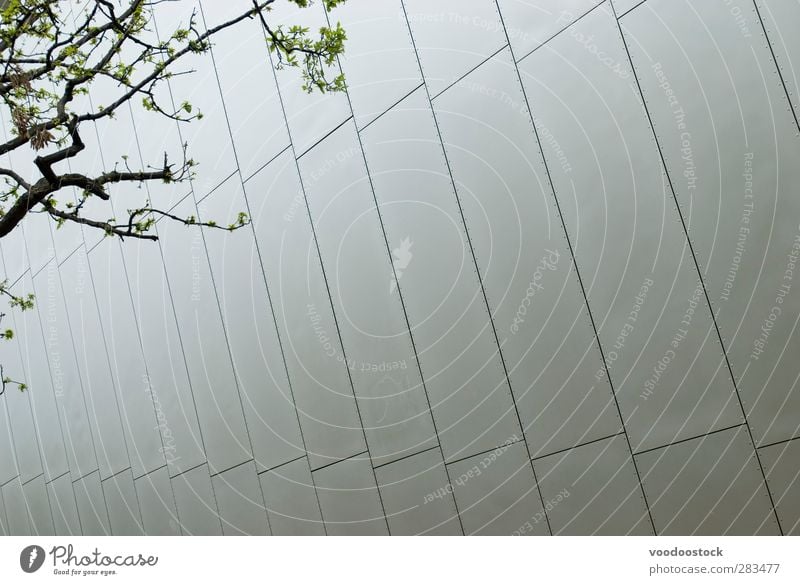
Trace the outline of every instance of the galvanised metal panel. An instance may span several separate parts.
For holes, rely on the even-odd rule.
[[[222,535],[220,515],[217,507],[209,474],[209,468],[204,464],[194,469],[187,471],[172,479],[172,483],[182,534],[187,535]]]
[[[105,502],[109,516],[111,533],[116,536],[121,535],[138,536],[144,534],[141,514],[134,483],[134,478],[129,468],[107,479],[102,481]]]
[[[491,324],[474,266],[463,223],[424,90],[419,90],[365,130],[363,136],[367,159],[399,280],[397,285],[403,296],[446,462],[493,448],[520,432]]]
[[[34,310],[8,312],[6,319],[10,319],[18,341],[22,362],[14,360],[2,362],[8,373],[13,379],[23,380],[30,390],[27,394],[30,400],[31,412],[35,426],[43,469],[46,482],[69,471],[65,442],[62,434],[58,411],[58,400],[63,391],[61,384],[56,391],[52,384],[51,372],[48,361],[58,355],[43,337],[43,325],[48,323],[41,318],[51,313],[52,308],[47,299],[37,298],[34,302]],[[16,285],[16,294],[27,294],[34,289],[28,273]],[[60,376],[55,379],[60,385],[62,381]],[[17,346],[16,340],[12,345]]]
[[[114,386],[118,393],[119,407],[123,430],[134,477],[139,477],[165,464],[165,447],[162,443],[148,373],[144,361],[138,327],[132,308],[125,267],[118,241],[106,239],[89,252],[88,258],[91,281],[94,285],[97,303],[110,362]]]
[[[3,259],[3,273],[4,279],[8,279],[9,283],[16,281],[28,267],[27,252],[24,240],[24,234],[23,229],[17,229],[4,237],[0,249]]]
[[[532,109],[541,129],[548,128],[564,154],[561,158],[551,144],[543,146],[566,224],[623,417],[634,451],[655,447],[741,422],[741,411],[685,234],[640,100],[615,17],[604,4],[519,64]]]
[[[622,434],[540,459],[534,460],[534,465],[551,526],[554,534],[579,535],[652,535],[653,531],[644,497],[627,443]]]
[[[45,214],[30,214],[26,216],[25,221],[4,238],[6,275],[13,283],[28,267],[34,273],[43,267],[54,254],[53,243],[51,232],[51,218]],[[13,169],[31,183],[35,182],[41,174],[33,163],[38,153],[28,145],[23,145],[0,158],[4,167]],[[6,129],[11,127],[11,116],[5,103],[0,109],[0,121],[3,127],[0,133],[4,142],[12,138]]]
[[[314,485],[306,457],[304,457],[269,471],[262,473],[259,477],[268,513],[271,530],[274,535],[324,535],[325,530]]]
[[[353,385],[373,464],[379,465],[435,445],[436,438],[429,408],[392,270],[392,266],[359,144],[354,123],[347,122],[300,160],[300,169],[335,312],[335,320],[311,320],[307,326],[331,336],[340,330],[344,352],[329,355],[330,360],[347,365]]]
[[[4,484],[18,475],[17,466],[15,456],[14,439],[9,422],[5,398],[0,398],[0,485]]]
[[[30,397],[31,389],[21,393],[16,386],[10,385],[2,398],[13,443],[8,443],[14,450],[10,458],[5,463],[5,481],[19,474],[20,481],[25,482],[41,474],[43,470],[39,446],[39,436],[34,420]],[[17,338],[0,343],[0,362],[8,376],[18,380],[25,372],[21,358]],[[4,298],[0,312],[5,313],[14,323],[13,313]],[[13,288],[12,293],[19,294],[22,289]],[[25,291],[31,291],[29,286]],[[12,328],[16,328],[15,322]]]
[[[287,151],[255,176],[246,186],[253,221],[270,292],[302,430],[312,469],[365,451],[365,442],[345,364],[330,357],[343,354],[334,328],[324,329],[319,323],[333,323],[328,294],[313,239],[307,211],[292,153]]]
[[[86,400],[74,349],[72,332],[62,290],[59,272],[55,261],[51,261],[40,273],[33,278],[33,290],[40,307],[51,377],[55,394],[57,407],[61,418],[61,430],[69,464],[69,469],[73,478],[78,478],[98,469],[96,454],[96,429],[89,423]],[[54,424],[54,420],[46,424]]]
[[[40,535],[54,535],[55,533],[53,520],[47,490],[45,484],[44,476],[40,475],[22,486],[29,517],[31,527],[33,534]]]
[[[458,535],[462,533],[457,512],[440,450],[434,447],[426,451],[381,467],[376,470],[378,484],[385,508],[391,534],[396,535]]]
[[[517,442],[512,444],[500,446],[494,450],[448,465],[451,481],[451,488],[459,509],[465,533],[469,535],[545,535],[549,534],[540,497],[524,444]]]
[[[40,457],[37,433],[31,413],[29,398],[23,393],[18,393],[12,385],[5,400],[7,412],[10,423],[10,427],[14,440],[14,453],[16,457],[16,470],[9,469],[10,477],[20,476],[20,481],[27,481],[37,476],[43,472],[43,468]],[[0,356],[8,355],[6,351],[0,351]],[[3,364],[10,363],[4,359]],[[16,348],[11,348],[12,352]]]
[[[340,21],[347,32],[346,50],[341,59],[342,68],[346,76],[349,94],[358,126],[362,127],[389,108],[423,82],[400,0],[385,0],[381,2],[344,3],[333,10],[330,16],[331,23]]]
[[[177,162],[182,160],[182,141],[177,124],[164,123],[163,114],[144,108],[142,100],[130,100],[127,108],[119,108],[117,117],[129,116],[133,126],[136,142],[127,148],[131,166],[137,165],[142,168],[152,165],[158,167],[162,164],[165,152],[171,161]],[[189,192],[189,186],[184,184],[149,182],[140,189],[129,189],[130,185],[120,187],[125,189],[124,209],[145,206],[149,196],[160,209],[168,209]],[[141,32],[140,39],[153,43],[160,43],[159,34],[171,34],[180,26],[186,26],[192,9],[197,7],[196,1],[168,2],[158,6],[158,20]],[[157,102],[168,107],[173,103],[169,84],[157,84],[153,94]],[[109,140],[107,135],[119,127],[115,120],[97,125],[98,132],[105,142],[113,142],[118,144],[118,140]],[[112,145],[111,153],[105,162],[112,165],[120,153]],[[113,89],[115,95],[119,95],[119,88],[103,87],[103,80],[98,80],[103,92]],[[190,99],[189,95],[174,94],[179,105],[185,99]],[[136,51],[136,44],[125,44],[128,51]],[[130,60],[130,55],[123,52],[120,58]],[[196,26],[202,29],[202,21],[196,20]],[[211,168],[214,160],[205,160]],[[208,173],[204,173],[200,180],[208,177]],[[197,96],[191,96],[192,103],[196,103],[193,98]],[[191,158],[197,152],[192,150]]]
[[[779,534],[778,527],[761,471],[746,430],[743,426],[734,428],[645,453],[636,456],[643,484],[658,535],[744,535]]]
[[[178,125],[164,124],[157,113],[145,110],[139,100],[135,100],[130,103],[127,111],[121,111],[119,116],[128,115],[132,121],[136,138],[136,150],[129,153],[131,165],[137,164],[140,168],[145,168],[149,165],[158,166],[163,164],[163,157],[166,152],[168,159],[177,163],[183,159],[183,151],[181,137],[178,133]],[[147,204],[148,198],[160,209],[169,209],[190,192],[190,186],[185,183],[175,183],[165,184],[158,182],[148,182],[140,189],[131,189],[126,187],[124,207],[119,213],[129,208],[137,208]],[[165,87],[155,92],[158,98],[169,105],[170,98]],[[213,159],[201,161],[197,160],[212,167],[207,173],[213,173]],[[200,185],[208,181],[208,174],[203,174]],[[194,156],[195,151],[193,146],[186,156]],[[172,5],[168,2],[165,7]],[[221,115],[219,111],[214,115]]]
[[[19,229],[15,229],[2,239],[3,273],[5,278],[11,283],[15,282],[29,266],[28,259],[28,252],[25,241],[25,229],[18,225]],[[14,168],[21,176],[34,177],[36,172],[33,163],[35,155],[29,156],[33,151],[27,148],[17,153],[6,153],[0,157],[0,164],[6,168]],[[8,108],[3,104],[0,108],[0,135],[5,143],[9,137],[7,128],[10,128],[11,118]],[[32,220],[36,217],[35,223],[41,223],[48,220],[42,216],[32,215],[26,219]]]
[[[350,116],[350,111],[346,96],[341,93],[323,93],[316,91],[309,93],[302,89],[303,82],[301,69],[291,67],[285,67],[275,73],[292,143],[297,157],[305,152]],[[312,37],[316,36],[320,27],[327,25],[323,4],[318,2],[310,7],[300,9],[294,2],[282,2],[276,4],[267,16],[271,27],[300,25],[308,28]],[[340,73],[338,65],[326,69],[326,77],[330,80]],[[278,64],[274,53],[270,56],[273,66]]]
[[[155,410],[156,428],[160,432],[164,454],[172,476],[200,464],[206,460],[181,345],[177,330],[169,287],[165,275],[159,245],[152,242],[128,241],[123,248],[124,256],[149,377],[143,380],[143,391],[149,395]]]
[[[47,483],[47,488],[54,525],[54,534],[58,536],[81,535],[81,528],[73,485],[68,472]]]
[[[3,485],[1,489],[7,520],[8,534],[18,536],[29,536],[33,534],[24,493],[19,478],[17,478]]]
[[[200,163],[195,177],[191,182],[191,187],[198,198],[205,195],[236,171],[237,166],[227,125],[225,113],[212,56],[208,53],[199,54],[189,53],[180,59],[181,70],[192,70],[192,75],[177,75],[168,80],[168,84],[171,95],[165,93],[166,86],[162,88],[163,104],[179,110],[184,100],[192,105],[192,114],[202,113],[202,119],[196,119],[190,124],[179,124],[178,129],[182,143],[188,143],[190,150],[189,157]],[[204,28],[203,17],[198,3],[193,0],[174,3],[166,3],[153,12],[156,29],[162,41],[180,27],[186,27],[193,10],[196,10],[194,26],[200,30]],[[143,150],[143,156],[154,156],[159,150],[151,151]],[[170,122],[162,119],[158,126],[167,126]],[[137,132],[141,124],[136,120]]]
[[[134,168],[138,159],[138,148],[129,106],[125,104],[118,109],[114,117],[83,123],[79,125],[80,136],[85,146],[79,157],[63,163],[65,170],[73,170],[90,177],[95,177],[113,169],[126,167],[126,162]],[[136,207],[141,199],[141,192],[136,183],[107,184],[103,187],[113,198],[106,201],[94,196],[88,197],[83,204],[83,210],[86,216],[101,219],[113,217],[114,198],[125,198],[125,204],[117,204],[118,212],[124,212],[126,207]],[[96,111],[102,105],[107,106],[120,98],[124,90],[117,82],[104,76],[99,76],[92,81],[90,94],[75,95],[69,105],[69,110],[78,114]],[[64,246],[71,238],[81,243],[85,238],[87,245],[91,245],[105,237],[104,232],[98,229],[85,229],[73,222],[66,222],[52,232],[56,245],[56,255],[60,262],[77,246]],[[74,187],[60,191],[56,196],[62,208],[67,201],[78,202],[80,191]],[[130,62],[138,57],[140,47],[133,45],[122,48],[118,57],[121,62]],[[133,100],[141,108],[141,100]],[[129,161],[124,160],[123,156],[129,156]]]
[[[5,239],[4,243],[13,253],[6,254],[8,274],[12,281],[19,277],[24,269],[29,267],[34,274],[43,268],[45,264],[57,254],[61,257],[78,246],[82,240],[81,226],[73,223],[64,224],[63,228],[54,234],[54,220],[46,213],[29,213]],[[26,145],[15,150],[7,155],[7,165],[31,183],[35,183],[42,175],[34,163],[39,153]],[[74,189],[67,188],[56,195],[63,200],[70,201],[73,197]]]
[[[94,178],[115,168],[121,169],[128,165],[133,169],[139,166],[139,148],[130,108],[127,103],[119,109],[113,118],[84,123],[80,125],[81,138],[85,144],[85,149],[71,165],[70,169]],[[104,184],[104,190],[110,195],[110,199],[105,201],[95,196],[88,197],[83,204],[83,211],[86,217],[102,220],[112,217],[122,217],[126,210],[139,207],[145,202],[146,188],[135,183]],[[52,231],[56,245],[56,255],[61,262],[77,245],[66,245],[73,241],[79,243],[85,242],[88,249],[106,237],[103,230],[83,227],[73,222],[66,222]],[[73,102],[73,109],[79,112],[93,112],[97,106],[110,104],[120,96],[122,89],[116,82],[104,78],[94,80],[91,85],[91,95],[78,95]],[[78,202],[80,192],[75,188],[63,190],[56,195],[61,207],[68,201]],[[147,151],[148,163],[157,166],[163,163],[164,147],[156,151]],[[128,50],[123,49],[120,60],[134,58]],[[134,100],[136,107],[141,108],[141,100]],[[151,113],[150,123],[155,122],[155,114]],[[171,128],[161,128],[168,134]]]
[[[5,509],[2,492],[2,489],[0,489],[0,536],[9,536],[9,531],[7,515]]]
[[[797,463],[800,459],[800,440],[796,439],[759,449],[760,456],[784,534],[789,535],[800,535],[800,471]]]
[[[611,0],[611,2],[618,17],[619,17],[636,7],[640,4],[643,4],[645,0]]]
[[[76,358],[85,394],[88,419],[93,431],[101,480],[130,467],[128,452],[119,411],[116,390],[112,381],[105,341],[99,318],[98,305],[89,268],[85,248],[81,247],[59,267],[67,307],[70,314]]]
[[[595,0],[497,0],[506,30],[516,58],[520,59],[540,46],[554,35],[567,27],[587,12],[602,2]]]
[[[53,220],[44,214],[41,214],[50,220],[53,240],[52,243],[55,251],[54,255],[55,261],[59,264],[71,255],[75,250],[84,245],[84,232],[82,226],[73,222],[66,222],[59,227]],[[68,201],[78,202],[77,191],[74,189],[65,189],[56,195],[62,199],[64,207]],[[95,218],[106,218],[114,214],[106,205],[106,209],[93,217]],[[105,235],[99,230],[95,230],[97,233],[90,234],[97,240],[101,239]],[[30,218],[31,213],[26,219]]]
[[[263,29],[258,19],[250,19],[217,34],[212,49],[213,59],[236,155],[239,170],[245,179],[252,175],[289,144],[289,136],[285,124],[280,123],[282,116],[281,106],[275,81],[270,65]],[[248,8],[240,2],[221,2],[214,0],[202,2],[203,19],[208,27],[213,27],[244,12]]]
[[[29,267],[31,274],[35,275],[44,268],[46,264],[54,258],[54,245],[51,232],[51,226],[52,220],[45,214],[29,214],[25,219],[22,226],[18,226],[14,231],[21,231],[24,235],[24,245],[20,241],[19,245],[23,245],[27,248],[27,261],[24,266]],[[76,247],[78,242],[74,241]]]
[[[265,506],[255,464],[251,461],[212,477],[212,483],[222,525],[223,535],[266,535],[270,534]]]
[[[500,342],[509,376],[532,456],[547,454],[615,433],[620,429],[620,422],[570,252],[510,52],[505,50],[464,78],[434,101],[443,137]]]
[[[758,15],[761,19],[766,30],[769,41],[782,74],[783,81],[786,85],[792,105],[797,116],[800,116],[800,49],[800,38],[796,35],[793,25],[800,20],[800,4],[796,2],[787,2],[783,0],[756,0],[755,4],[758,9]],[[730,6],[731,15],[741,23],[740,13],[746,11],[747,3],[741,2]],[[763,33],[759,28],[759,23],[755,22],[755,30],[751,30],[749,26],[751,19],[744,34],[759,35]]]
[[[800,310],[800,289],[797,285],[797,260],[800,255],[800,203],[795,186],[800,182],[800,134],[752,3],[741,0],[723,9],[713,3],[666,2],[655,0],[630,13],[622,21],[661,145],[703,274],[751,428],[758,445],[795,437],[800,429],[796,414],[800,405],[800,363],[795,357],[800,351],[800,337],[796,333]]]
[[[171,483],[167,467],[165,466],[135,480],[136,493],[140,504],[144,532],[148,535],[160,535],[165,536],[180,535],[180,530]]]
[[[73,484],[83,535],[88,536],[111,535],[111,529],[104,495],[99,473],[95,471],[82,478],[75,480]]]
[[[269,469],[305,454],[297,416],[291,393],[273,316],[252,228],[248,226],[232,233],[216,230],[204,230],[210,264],[222,312],[222,316],[231,351],[239,394],[255,459],[259,470]],[[200,203],[205,216],[225,223],[247,208],[239,183],[226,183],[225,188],[216,191]]]
[[[158,227],[167,275],[181,337],[181,344],[186,360],[194,403],[202,432],[204,447],[211,473],[215,473],[242,463],[252,458],[252,454],[241,404],[239,398],[227,341],[221,319],[214,283],[206,253],[203,233],[199,228],[189,229],[177,222],[161,221]],[[196,215],[202,219],[208,218],[202,205],[196,210],[193,198],[187,198],[172,211],[181,218]]]
[[[373,470],[368,457],[358,456],[334,464],[313,472],[317,492],[328,535],[384,535],[389,533]]]
[[[402,0],[408,21],[415,43],[425,80],[432,95],[437,94],[507,43],[495,2],[488,0],[439,0],[434,3],[424,0]]]

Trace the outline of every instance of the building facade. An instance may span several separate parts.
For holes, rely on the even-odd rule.
[[[187,126],[156,119],[136,104],[112,122],[87,130],[86,166],[106,170],[124,155],[146,165],[186,143],[200,167],[190,183],[117,187],[110,203],[92,201],[93,211],[113,217],[149,198],[178,214],[223,221],[245,210],[253,224],[231,233],[158,222],[159,242],[124,241],[34,216],[1,243],[4,274],[16,292],[36,294],[35,311],[5,310],[17,336],[0,345],[3,368],[28,382],[27,392],[9,388],[0,400],[0,532],[8,534],[800,534],[800,333],[800,273],[799,45],[790,24],[800,20],[800,4],[775,0],[605,0],[351,0],[327,16],[320,5],[301,11],[284,2],[267,16],[277,23],[341,21],[349,36],[342,64],[348,93],[305,94],[295,70],[274,68],[255,19],[219,36],[212,51],[185,65],[196,71],[171,81],[174,100],[189,99],[205,116]],[[202,27],[248,7],[249,2],[184,1],[157,14],[160,31],[195,9]],[[8,162],[17,169],[32,164],[15,153]],[[97,103],[108,89],[100,86],[89,97]]]

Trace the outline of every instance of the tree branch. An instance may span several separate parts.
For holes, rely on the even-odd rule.
[[[94,177],[80,171],[73,162],[70,172],[59,172],[56,165],[77,156],[85,147],[78,130],[81,123],[113,118],[118,109],[139,96],[145,108],[167,119],[186,122],[202,116],[187,101],[165,107],[157,101],[158,89],[175,76],[192,72],[172,70],[176,63],[186,55],[208,53],[215,35],[256,16],[265,32],[268,49],[278,54],[279,66],[288,65],[302,68],[307,89],[343,89],[340,74],[331,84],[325,78],[326,69],[335,65],[335,57],[341,52],[344,33],[339,26],[319,28],[319,38],[310,38],[307,27],[270,27],[264,14],[276,0],[251,0],[253,6],[222,23],[202,29],[192,12],[187,23],[157,40],[150,25],[159,5],[167,0],[91,0],[74,13],[67,14],[61,0],[0,0],[0,101],[11,113],[12,133],[0,147],[0,156],[28,144],[37,151],[54,144],[59,149],[35,157],[34,162],[42,177],[35,181],[24,177],[12,168],[0,169],[8,188],[0,196],[0,239],[9,233],[32,211],[49,214],[58,224],[68,221],[104,230],[107,234],[156,240],[155,235],[146,233],[153,217],[169,218],[190,225],[233,230],[243,223],[242,216],[228,228],[190,218],[180,218],[150,206],[131,211],[126,225],[103,219],[82,217],[89,197],[111,200],[109,184],[157,181],[174,182],[191,179],[194,162],[186,157],[186,144],[181,165],[170,165],[165,157],[162,168],[131,169],[125,161],[125,169],[112,169]],[[109,104],[74,112],[76,96],[87,93],[91,83],[98,78],[116,81],[115,99]],[[64,209],[51,195],[59,190],[72,187],[81,191],[76,201],[69,201]],[[327,11],[345,0],[320,0]],[[310,4],[305,0],[285,0],[303,8]],[[132,56],[126,60],[124,47],[133,47]]]
[[[17,173],[11,169],[0,168],[0,175],[4,175],[10,177],[20,186],[27,190],[31,189],[31,185],[26,181]]]

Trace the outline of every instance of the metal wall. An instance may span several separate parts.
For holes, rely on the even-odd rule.
[[[272,68],[256,20],[221,35],[210,54],[193,58],[194,74],[173,79],[174,99],[188,99],[205,114],[203,120],[177,127],[133,105],[113,122],[83,129],[89,149],[80,164],[99,171],[125,156],[144,164],[187,141],[200,170],[189,184],[115,187],[111,205],[95,201],[92,211],[110,218],[150,196],[179,214],[223,221],[247,210],[253,225],[231,233],[158,222],[159,243],[114,240],[71,225],[58,229],[37,215],[1,243],[4,275],[19,293],[36,293],[35,311],[4,310],[18,335],[0,345],[4,370],[30,385],[24,394],[11,387],[0,400],[0,534],[800,534],[800,285],[799,46],[792,26],[800,17],[797,0],[562,0],[350,0],[327,17],[320,5],[301,11],[284,2],[268,15],[275,22],[342,20],[349,38],[342,66],[349,84],[348,94],[303,94],[297,72]],[[205,27],[247,8],[248,2],[185,1],[158,14],[162,34],[195,7]],[[24,153],[15,153],[3,163],[29,169]]]

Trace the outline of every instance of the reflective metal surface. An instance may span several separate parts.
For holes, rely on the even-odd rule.
[[[89,198],[90,212],[111,218],[151,198],[173,213],[228,224],[243,211],[253,223],[231,232],[158,221],[159,242],[117,241],[77,225],[56,226],[38,213],[0,242],[2,276],[15,294],[36,293],[35,309],[23,312],[0,300],[12,338],[0,342],[3,374],[27,384],[25,392],[9,382],[0,398],[0,534],[277,534],[800,534],[799,377],[800,166],[798,3],[775,0],[471,0],[349,2],[331,11],[280,1],[267,16],[274,24],[344,24],[349,38],[340,66],[347,78],[348,93],[305,93],[296,69],[275,67],[256,19],[218,37],[212,51],[184,63],[196,72],[170,80],[171,93],[204,113],[192,124],[165,122],[134,102],[113,120],[85,127],[85,170],[102,173],[128,155],[136,165],[159,163],[164,151],[178,158],[184,141],[199,164],[192,182],[136,188],[113,184],[111,203]],[[162,5],[153,41],[196,8],[199,27],[212,26],[249,7],[249,1],[183,0]],[[33,175],[33,151],[14,151],[2,164]],[[99,82],[85,101],[105,103],[114,88]]]

